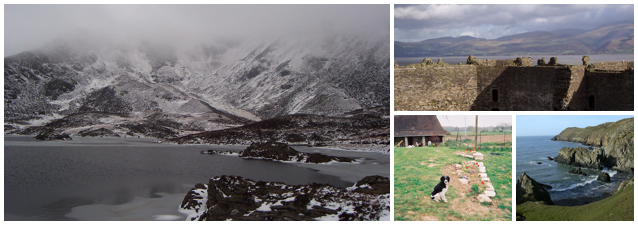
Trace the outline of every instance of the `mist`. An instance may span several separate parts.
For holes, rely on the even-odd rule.
[[[217,42],[235,42],[260,41],[278,39],[296,39],[322,38],[335,35],[388,36],[390,27],[390,5],[385,5],[5,5],[4,17],[5,23],[5,57],[25,51],[37,49],[61,41],[94,47],[108,48],[114,44],[121,46],[149,43],[172,47],[178,50],[190,49],[202,44]],[[91,37],[92,42],[83,42],[83,37]]]

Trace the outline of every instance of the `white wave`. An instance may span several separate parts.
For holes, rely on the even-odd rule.
[[[585,181],[583,182],[582,182],[570,185],[569,187],[560,189],[554,189],[553,191],[557,192],[564,191],[584,186],[593,182],[596,180],[597,180],[597,176],[589,176],[583,180]]]

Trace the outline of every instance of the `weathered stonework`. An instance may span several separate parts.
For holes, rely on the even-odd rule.
[[[395,67],[394,80],[394,103],[395,111],[443,111],[473,110],[488,111],[492,110],[525,111],[570,110],[612,110],[633,111],[633,62],[615,62],[570,66],[558,63],[557,59],[553,56],[549,64],[543,65],[544,59],[539,60],[539,66],[533,66],[533,58],[521,57],[510,60],[484,60],[469,56],[466,65],[416,64]]]

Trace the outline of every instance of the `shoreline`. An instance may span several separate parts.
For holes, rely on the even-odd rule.
[[[629,173],[616,170],[612,170],[605,167],[601,170],[590,168],[586,168],[589,169],[598,171],[598,173],[605,172],[605,168],[609,171],[614,171],[617,173],[613,177],[621,176],[615,181],[610,182],[608,187],[603,186],[605,185],[595,186],[586,184],[582,186],[592,186],[586,189],[591,192],[600,193],[595,196],[586,196],[584,192],[573,193],[575,189],[580,187],[575,187],[561,192],[566,192],[572,195],[577,194],[577,196],[555,200],[553,197],[557,195],[557,191],[547,190],[555,206],[566,206],[570,207],[575,206],[583,206],[606,199],[613,196],[622,182],[633,179],[634,177],[633,173]],[[602,147],[594,145],[575,141],[555,140],[553,138],[549,140],[552,141],[565,142],[578,144],[589,147],[585,148],[590,152],[592,147]],[[576,168],[577,167],[556,162],[559,165],[570,166],[568,167]],[[597,176],[597,174],[591,174],[588,176]],[[568,176],[566,174],[561,177]]]

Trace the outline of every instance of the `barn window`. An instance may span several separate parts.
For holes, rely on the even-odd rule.
[[[498,91],[497,89],[493,89],[492,92],[492,99],[494,102],[498,102]]]

